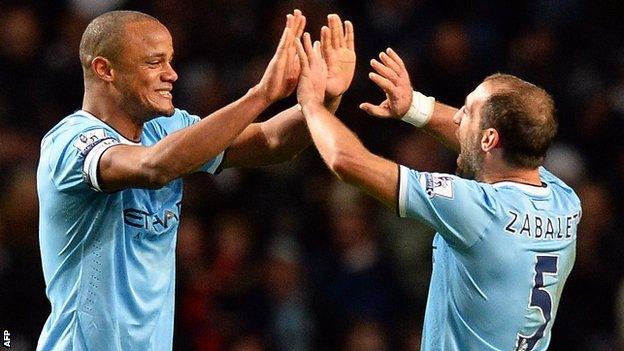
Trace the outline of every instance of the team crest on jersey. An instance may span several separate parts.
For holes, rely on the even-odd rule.
[[[453,199],[453,178],[449,176],[441,175],[434,175],[426,173],[425,176],[425,188],[427,195],[431,198],[438,196],[450,199]]]

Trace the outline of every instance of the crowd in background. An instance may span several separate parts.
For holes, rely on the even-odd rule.
[[[380,102],[385,97],[367,77],[370,59],[391,46],[405,59],[415,89],[459,108],[465,97],[486,75],[497,72],[510,73],[542,86],[554,95],[560,126],[559,135],[548,156],[547,167],[575,188],[584,206],[578,236],[576,264],[564,290],[554,328],[551,350],[624,350],[624,263],[618,259],[624,250],[624,192],[624,10],[620,0],[477,1],[373,0],[368,1],[164,0],[68,0],[64,1],[2,0],[0,6],[0,330],[9,330],[16,350],[33,350],[49,309],[45,291],[38,244],[38,210],[35,174],[41,137],[62,118],[81,107],[83,87],[77,47],[83,30],[92,18],[110,9],[136,9],[158,17],[173,32],[175,55],[174,66],[180,77],[174,88],[174,105],[202,117],[240,97],[259,80],[278,40],[287,13],[298,7],[308,18],[307,28],[315,39],[330,12],[354,22],[358,63],[354,80],[337,113],[373,151],[415,169],[454,173],[455,156],[423,133],[402,122],[376,120],[357,109],[361,101]],[[399,219],[394,210],[385,208],[349,186],[339,183],[326,169],[312,146],[288,163],[256,169],[226,169],[217,176],[195,175],[186,178],[181,226],[178,234],[175,350],[277,350],[347,350],[351,351],[418,350],[431,265],[431,230],[416,222]],[[262,120],[295,103],[293,96],[263,113]]]

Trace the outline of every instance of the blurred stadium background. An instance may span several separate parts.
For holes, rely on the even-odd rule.
[[[620,0],[464,1],[374,0],[370,1],[154,0],[78,0],[56,1],[1,0],[0,13],[0,329],[10,330],[14,350],[33,350],[49,308],[44,292],[37,236],[38,216],[35,172],[41,136],[60,119],[81,106],[82,78],[77,53],[81,33],[90,19],[108,9],[135,9],[150,13],[167,25],[173,34],[176,53],[174,65],[180,76],[174,91],[176,106],[204,116],[237,98],[258,80],[276,45],[287,12],[300,7],[308,19],[307,29],[316,37],[327,13],[335,12],[355,23],[358,64],[355,79],[337,112],[373,151],[417,169],[453,172],[455,157],[429,138],[405,124],[368,117],[356,107],[363,101],[380,102],[383,96],[367,78],[368,61],[390,45],[407,61],[414,88],[450,104],[461,107],[465,95],[486,75],[499,71],[511,73],[545,87],[556,99],[561,130],[548,158],[548,167],[576,188],[584,204],[584,215],[579,229],[577,263],[564,291],[550,350],[622,350],[624,306],[623,264],[624,235],[622,227],[624,170],[624,7]],[[179,240],[175,350],[350,350],[355,351],[418,350],[430,270],[431,231],[415,222],[404,221],[351,188],[338,183],[325,167],[312,147],[291,162],[266,168],[226,170],[216,177],[198,175],[187,178]],[[292,97],[268,110],[263,119],[296,102]]]

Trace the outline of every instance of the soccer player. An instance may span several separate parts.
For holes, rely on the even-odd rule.
[[[149,15],[130,11],[116,11],[100,15],[88,25],[82,37],[79,54],[84,73],[85,92],[82,109],[64,118],[42,140],[37,182],[40,205],[40,242],[46,290],[52,309],[39,339],[37,350],[168,350],[172,349],[174,308],[176,235],[180,217],[183,175],[200,171],[212,173],[223,167],[262,165],[291,158],[311,143],[300,108],[295,106],[262,123],[251,123],[268,105],[294,92],[300,71],[293,40],[302,34],[306,19],[299,10],[289,15],[277,49],[259,83],[238,100],[203,119],[173,107],[171,91],[178,76],[172,67],[173,48],[171,35],[165,26]],[[338,15],[329,15],[329,27],[322,27],[323,42],[337,43],[326,48],[330,66],[325,104],[333,111],[352,80],[355,63],[355,53],[352,47],[340,44],[346,36],[353,40],[353,26],[348,22],[342,23]]]
[[[387,98],[381,105],[363,104],[362,108],[374,115],[404,119],[428,130],[459,151],[458,168],[460,176],[415,171],[370,153],[352,132],[321,104],[324,98],[325,66],[317,45],[313,50],[308,34],[304,33],[304,47],[296,40],[302,68],[297,94],[314,143],[328,167],[341,179],[359,187],[398,212],[401,217],[410,217],[427,224],[437,231],[433,244],[434,265],[425,317],[422,350],[546,350],[551,337],[551,330],[564,284],[573,266],[577,226],[581,215],[580,202],[573,190],[542,167],[546,151],[557,131],[552,99],[544,90],[513,76],[498,74],[488,77],[466,97],[465,105],[459,110],[439,104],[419,93],[413,93],[403,62],[392,49],[380,55],[382,63],[373,59],[372,79],[386,92]]]

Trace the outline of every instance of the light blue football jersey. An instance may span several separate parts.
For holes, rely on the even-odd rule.
[[[433,270],[425,316],[422,344],[423,351],[546,350],[551,338],[551,331],[564,284],[571,271],[575,258],[576,234],[581,214],[580,201],[572,189],[542,167],[539,171],[543,186],[533,186],[521,183],[505,182],[490,184],[469,180],[446,174],[418,172],[400,165],[398,209],[400,216],[413,218],[425,222],[437,231],[433,244]]]
[[[37,184],[40,208],[39,237],[47,296],[51,304],[51,313],[44,326],[37,346],[37,350],[171,350],[173,337],[175,274],[175,250],[182,195],[182,179],[177,179],[157,190],[132,188],[112,193],[101,192],[97,179],[97,166],[104,151],[119,144],[133,144],[111,127],[85,111],[78,111],[59,122],[43,139],[37,175]],[[152,146],[167,135],[199,121],[198,117],[176,109],[173,116],[156,118],[144,124],[140,145]],[[224,157],[222,153],[198,170],[214,173]]]

